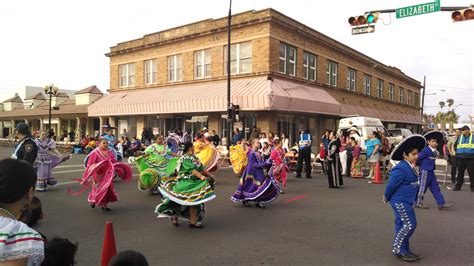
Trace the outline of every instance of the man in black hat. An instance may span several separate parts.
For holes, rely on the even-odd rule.
[[[31,133],[27,124],[22,122],[18,123],[15,129],[17,137],[21,140],[20,141],[15,150],[12,156],[13,159],[17,159],[26,161],[33,165],[36,159],[37,155],[37,147],[32,137]]]
[[[456,143],[456,158],[458,166],[458,170],[456,183],[455,187],[452,191],[459,191],[461,188],[464,181],[464,173],[467,168],[470,182],[470,186],[471,192],[474,192],[474,144],[473,135],[470,131],[470,127],[464,125],[461,129],[461,135]]]

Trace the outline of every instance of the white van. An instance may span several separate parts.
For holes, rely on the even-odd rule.
[[[349,118],[344,118],[340,120],[338,130],[339,136],[342,132],[347,131],[352,127],[356,127],[362,140],[360,143],[361,148],[365,151],[365,142],[368,138],[369,133],[373,131],[381,131],[385,132],[385,135],[388,136],[387,132],[382,123],[380,119],[376,118],[366,117],[347,117]]]

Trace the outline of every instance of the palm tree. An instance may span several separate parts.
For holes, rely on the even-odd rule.
[[[441,113],[446,104],[444,101],[440,101],[439,104],[441,109]]]
[[[452,98],[448,98],[450,99],[447,99],[446,103],[448,104],[448,109],[451,109],[454,104],[454,100]]]

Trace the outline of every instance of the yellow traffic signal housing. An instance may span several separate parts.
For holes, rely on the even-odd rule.
[[[452,12],[452,16],[453,22],[462,22],[460,21],[470,20],[474,19],[474,9],[473,7],[465,9],[454,11]]]
[[[356,26],[370,24],[376,23],[378,19],[380,13],[379,12],[376,12],[372,13],[367,13],[363,15],[355,16],[350,17],[348,20],[349,24],[353,26]]]

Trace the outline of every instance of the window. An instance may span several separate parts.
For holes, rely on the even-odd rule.
[[[415,107],[419,107],[419,101],[420,101],[419,97],[419,93],[416,93],[415,91],[414,96],[414,105]]]
[[[405,103],[404,93],[404,89],[403,87],[399,87],[399,93],[400,99],[399,97],[400,103]]]
[[[412,105],[413,105],[413,91],[409,90],[407,92],[408,101],[407,104]]]
[[[125,87],[134,86],[135,84],[135,64],[131,63],[130,64],[126,64],[122,65],[119,66],[120,75],[120,79],[119,83],[120,87]]]
[[[237,74],[250,73],[252,70],[252,42],[245,42],[243,43],[231,44],[231,56],[230,60],[231,70],[231,74]],[[226,76],[227,74],[227,46],[225,46],[225,51],[224,58],[225,64],[224,66]]]
[[[364,89],[364,94],[369,95],[371,95],[371,76],[367,74],[364,74],[364,85],[363,83]]]
[[[295,76],[296,68],[295,70],[296,64],[296,48],[293,47],[287,44],[281,43],[280,42],[279,57],[279,71],[282,73],[287,74],[291,76]]]
[[[389,100],[394,101],[394,84],[390,83],[389,84]]]
[[[327,68],[327,74],[328,82],[327,84],[331,86],[337,86],[337,79],[338,69],[338,65],[336,62],[329,60],[328,59]]]
[[[201,50],[203,51],[198,51],[194,53],[194,58],[195,74],[195,78],[198,79],[208,77],[212,76],[211,75],[211,54],[209,50]]]
[[[356,70],[348,67],[347,70],[347,89],[351,91],[355,91],[356,89]]]
[[[316,57],[315,55],[308,52],[304,52],[303,57],[303,64],[304,74],[304,78],[310,80],[316,80]]]
[[[148,85],[157,83],[157,60],[155,59],[151,59],[153,60],[146,60],[144,63],[145,67],[145,84]]]
[[[383,99],[383,93],[384,85],[384,81],[380,79],[378,79],[377,93],[377,97],[381,99]]]
[[[181,81],[182,79],[183,68],[182,67],[182,57],[183,56],[179,55],[168,56],[168,81],[172,82],[177,81]]]

